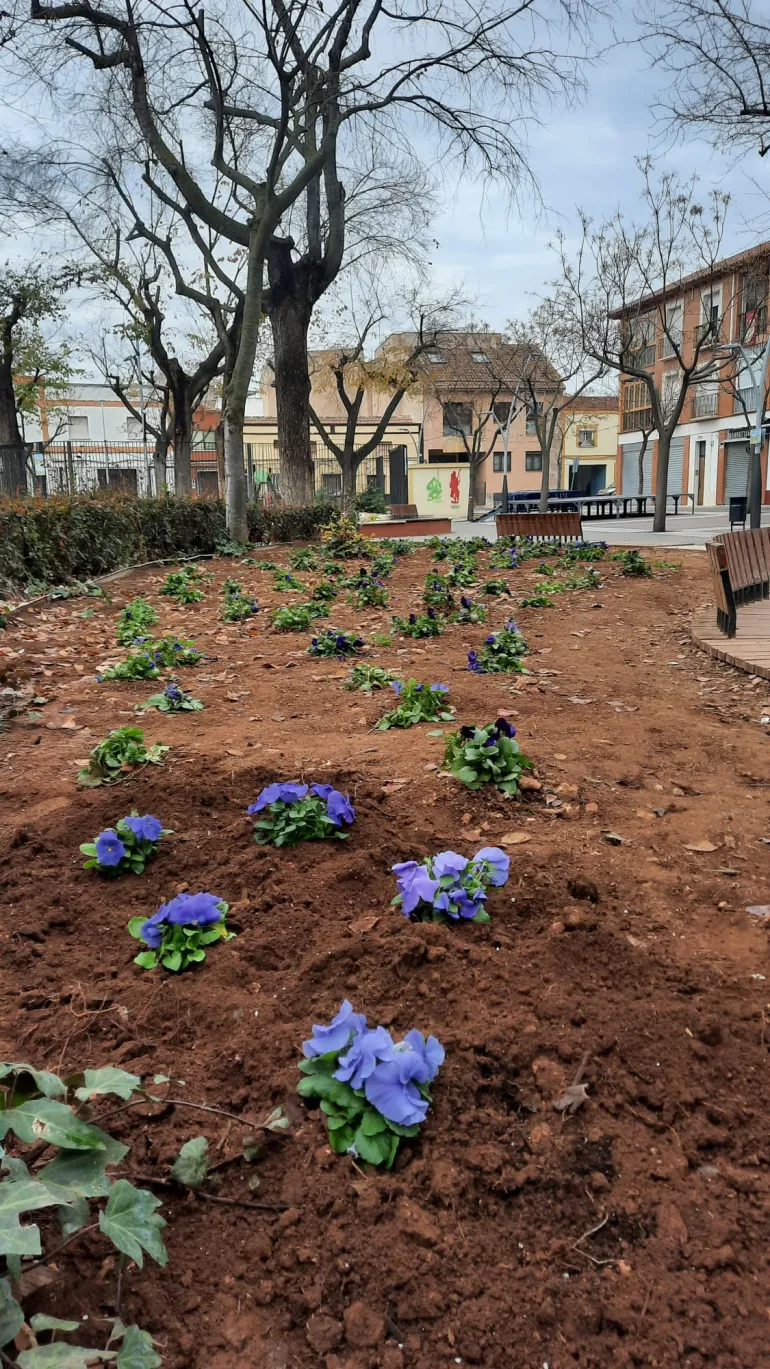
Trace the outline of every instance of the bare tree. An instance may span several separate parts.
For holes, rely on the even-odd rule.
[[[595,14],[599,0],[517,0],[502,9],[492,0],[426,0],[419,11],[386,9],[379,0],[343,0],[327,14],[321,6],[309,10],[302,0],[270,0],[260,8],[241,0],[226,0],[220,15],[206,18],[185,0],[177,7],[158,7],[147,0],[125,8],[118,0],[50,2],[30,0],[32,21],[15,50],[44,84],[46,99],[67,88],[59,73],[85,61],[92,72],[86,104],[111,120],[121,147],[131,149],[146,181],[179,217],[189,216],[244,251],[246,259],[243,322],[236,354],[222,395],[227,458],[229,527],[234,537],[245,530],[243,422],[263,309],[264,268],[269,246],[291,206],[304,195],[318,205],[316,190],[328,171],[332,206],[343,188],[334,186],[341,136],[349,126],[366,138],[375,128],[395,146],[413,141],[417,127],[428,120],[444,150],[516,182],[528,169],[520,137],[543,98],[575,94],[584,75],[585,50],[563,56],[565,28],[575,37],[578,24]],[[309,472],[287,470],[286,482],[293,497],[310,498]],[[59,99],[71,117],[75,111],[64,92]]]
[[[620,212],[596,226],[582,214],[582,239],[574,255],[563,237],[558,243],[563,279],[560,283],[570,326],[579,331],[586,354],[604,369],[619,373],[622,379],[621,412],[640,414],[637,430],[652,425],[658,436],[654,531],[665,531],[670,445],[689,393],[696,385],[717,381],[723,362],[717,348],[723,322],[713,318],[711,300],[717,300],[715,267],[720,253],[727,200],[720,192],[711,192],[707,208],[698,201],[694,181],[684,182],[669,172],[656,181],[649,161],[640,162],[643,184],[644,221],[640,224],[627,221]],[[684,305],[689,288],[710,301],[707,326],[684,327]],[[628,386],[636,384],[636,403],[630,404]],[[723,316],[731,302],[723,299],[720,308]],[[668,369],[661,368],[661,357],[669,361]]]
[[[62,316],[64,294],[73,279],[72,270],[52,274],[35,267],[17,271],[7,264],[0,271],[0,447],[7,486],[12,490],[27,490],[26,461],[19,419],[31,390],[36,387],[45,348],[41,325]]]
[[[755,149],[762,157],[770,150],[770,17],[762,0],[648,0],[644,33],[647,46],[671,77],[671,90],[664,102],[664,110],[671,127],[678,131],[690,129],[709,138],[716,145],[730,151]]]
[[[520,354],[520,390],[528,417],[534,426],[542,456],[541,471],[540,510],[547,513],[551,486],[553,449],[556,442],[557,468],[561,444],[568,419],[565,415],[575,399],[606,374],[606,364],[588,355],[581,329],[577,327],[563,287],[558,287],[532,311],[525,320],[508,324],[508,331]]]

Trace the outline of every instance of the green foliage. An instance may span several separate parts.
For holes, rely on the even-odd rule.
[[[423,597],[424,602],[430,607],[437,608],[443,611],[451,610],[456,605],[448,578],[433,572],[426,575]]]
[[[363,639],[335,628],[329,628],[318,636],[313,638],[307,650],[308,655],[319,657],[333,657],[340,659],[358,654],[365,645]]]
[[[392,637],[390,634],[374,633],[371,638],[373,644],[382,647],[390,647],[392,644]]]
[[[99,1214],[99,1228],[108,1236],[117,1249],[134,1261],[141,1270],[143,1266],[143,1252],[147,1252],[161,1267],[166,1265],[168,1257],[161,1233],[167,1222],[156,1212],[161,1202],[150,1192],[137,1189],[125,1179],[117,1179],[112,1186],[106,1209]]]
[[[378,667],[362,663],[358,663],[353,666],[344,688],[349,691],[359,690],[369,695],[375,690],[384,688],[395,678],[388,670]]]
[[[358,533],[353,519],[342,517],[334,522],[322,535],[322,540],[325,552],[336,558],[348,559],[371,556],[371,544],[370,540]]]
[[[373,578],[384,579],[390,575],[393,569],[397,559],[393,553],[387,552],[378,552],[373,558],[371,566],[371,574]]]
[[[82,787],[96,787],[100,785],[117,783],[128,774],[149,763],[160,764],[169,747],[158,743],[148,748],[144,747],[144,731],[135,727],[126,726],[111,731],[104,740],[96,745],[89,754],[89,765],[78,772],[78,784]]]
[[[311,598],[317,602],[331,601],[337,597],[337,590],[334,585],[327,581],[320,581],[312,591]]]
[[[226,622],[237,622],[253,616],[259,612],[259,606],[256,600],[243,592],[241,584],[234,580],[226,579],[223,584],[223,603],[220,613],[220,618]]]
[[[467,560],[461,563],[455,564],[446,576],[446,582],[448,586],[465,588],[475,584],[477,577],[474,564],[471,561]]]
[[[303,841],[347,839],[348,833],[329,816],[326,800],[317,795],[310,793],[305,797],[289,804],[279,799],[260,810],[262,815],[256,819],[254,825],[254,840],[259,845],[272,845],[278,848],[293,846]]]
[[[620,562],[622,574],[626,576],[649,577],[653,574],[650,564],[644,558],[638,549],[630,549],[616,554],[614,558]]]
[[[193,711],[201,711],[205,708],[203,702],[193,697],[189,692],[172,682],[168,685],[164,691],[153,695],[143,703],[136,706],[136,711],[144,711],[155,709],[163,713],[175,713]]]
[[[581,562],[592,562],[602,560],[608,553],[608,546],[605,542],[597,543],[578,542],[568,545],[563,552],[563,559],[564,563]]]
[[[155,625],[158,620],[158,614],[154,607],[141,597],[137,596],[121,610],[116,620],[116,634],[118,644],[122,646],[131,646],[137,638],[143,638],[147,636],[147,629]]]
[[[589,589],[601,587],[601,579],[599,571],[591,567],[583,575],[571,575],[564,583],[566,588],[571,589]]]
[[[521,608],[553,608],[553,599],[549,593],[542,592],[523,598],[520,603]],[[549,586],[549,591],[553,593],[554,587]]]
[[[169,667],[175,667],[194,666],[202,660],[202,653],[195,648],[191,640],[172,636],[166,636],[151,643],[149,649],[157,663]]]
[[[172,972],[180,972],[206,959],[205,948],[218,941],[234,939],[235,933],[228,931],[226,924],[228,904],[220,899],[218,906],[221,916],[220,921],[198,925],[193,923],[183,924],[164,923],[162,940],[158,948],[142,951],[134,957],[134,962],[144,969],[153,970],[159,965]],[[148,919],[139,915],[128,922],[128,933],[137,940],[142,940],[142,929]]]
[[[513,622],[508,622],[504,628],[488,636],[481,650],[476,657],[481,673],[526,673],[522,658],[528,652],[528,644]]]
[[[411,678],[406,682],[394,682],[393,687],[397,693],[399,702],[396,708],[385,713],[376,724],[377,730],[387,730],[393,727],[407,728],[425,721],[451,721],[454,716],[454,709],[444,707],[448,691],[446,686],[436,685],[426,686]]]
[[[290,564],[292,569],[305,572],[312,571],[316,568],[316,558],[311,548],[300,548],[293,551],[290,556]]]
[[[112,681],[117,680],[124,681],[154,679],[160,675],[160,669],[158,665],[147,651],[137,653],[129,653],[125,660],[102,670],[97,677],[100,681]]]
[[[419,1133],[420,1125],[402,1126],[389,1122],[368,1103],[363,1090],[355,1090],[349,1085],[333,1078],[333,1073],[338,1067],[339,1051],[301,1061],[299,1067],[302,1077],[296,1089],[302,1098],[319,1101],[328,1126],[330,1147],[340,1154],[346,1154],[354,1144],[359,1159],[373,1165],[391,1168],[402,1137],[413,1137]],[[417,1085],[422,1096],[431,1101],[428,1085]]]
[[[355,510],[372,514],[383,515],[387,513],[388,507],[384,492],[378,486],[371,486],[357,493],[353,501],[353,506]]]
[[[464,595],[461,600],[461,604],[460,608],[455,616],[456,621],[460,623],[477,624],[482,624],[486,621],[487,615],[487,608],[482,604],[473,601]]]
[[[224,537],[216,542],[215,549],[217,556],[225,558],[237,558],[246,557],[251,549],[250,544],[237,542],[228,537]]]
[[[273,610],[270,615],[272,626],[277,632],[296,632],[308,630],[315,619],[329,617],[329,610],[325,604],[316,602],[293,606],[286,606]]]
[[[409,539],[403,538],[395,539],[377,539],[377,554],[384,551],[398,557],[408,556],[414,554],[417,549],[417,545]]]
[[[183,556],[214,553],[217,543],[226,535],[224,503],[212,500],[189,500],[167,496],[156,498],[94,494],[0,501],[0,586],[13,588],[34,582],[43,587],[99,576],[128,565]],[[329,509],[277,506],[268,509],[252,503],[247,510],[251,541],[269,543],[312,540],[334,515]]]
[[[157,855],[157,842],[136,835],[122,817],[115,825],[114,829],[126,849],[126,853],[116,865],[105,866],[99,863],[95,842],[82,843],[79,849],[87,858],[83,865],[84,869],[95,869],[101,874],[111,877],[125,873],[142,874],[148,861]],[[161,829],[160,837],[173,834],[171,829]],[[132,809],[131,817],[139,816],[136,809]]]
[[[427,614],[410,614],[408,619],[393,615],[392,622],[394,631],[404,636],[419,639],[441,635],[442,631],[441,623],[434,610],[430,609]]]
[[[293,592],[302,592],[305,587],[294,575],[289,572],[279,569],[274,576],[274,589],[278,592],[290,591]]]
[[[208,1141],[206,1137],[199,1136],[184,1143],[172,1166],[171,1175],[176,1181],[190,1188],[200,1187],[207,1175],[209,1165],[208,1156]]]
[[[500,719],[495,723],[482,726],[465,726],[447,738],[444,763],[448,771],[471,790],[479,790],[490,782],[509,798],[517,793],[522,772],[535,768],[532,762],[523,755],[505,720]]]
[[[373,574],[369,576],[363,568],[361,573],[347,582],[351,589],[348,599],[349,603],[359,607],[367,607],[371,606],[384,607],[388,605],[388,594],[384,587]]]
[[[203,578],[202,571],[195,565],[187,565],[174,572],[169,573],[159,590],[159,594],[173,599],[178,605],[182,605],[199,602],[203,599],[204,595],[202,590],[196,582]]]
[[[493,578],[483,583],[479,588],[479,593],[490,597],[505,595],[510,596],[511,592],[508,584],[505,580],[498,578]]]

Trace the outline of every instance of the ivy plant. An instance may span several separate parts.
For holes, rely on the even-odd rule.
[[[394,676],[386,669],[364,663],[356,663],[352,668],[344,687],[349,691],[359,690],[366,694],[370,694],[375,690],[383,689],[394,680]]]
[[[296,632],[308,630],[315,619],[329,617],[329,610],[324,603],[315,602],[291,606],[284,606],[272,611],[270,616],[273,628],[279,632]]]

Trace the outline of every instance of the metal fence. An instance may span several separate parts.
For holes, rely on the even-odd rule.
[[[69,441],[38,448],[0,448],[0,495],[11,497],[26,493],[45,497],[62,494],[121,493],[153,497],[174,487],[173,462],[156,463],[152,447],[133,441],[106,443]],[[245,443],[249,498],[259,500],[281,498],[280,456],[273,444]],[[339,501],[342,495],[342,472],[334,453],[312,442],[316,495]],[[390,497],[390,443],[382,443],[361,463],[356,476],[356,492],[375,487]],[[216,449],[209,443],[192,449],[192,487],[200,497],[219,497]]]

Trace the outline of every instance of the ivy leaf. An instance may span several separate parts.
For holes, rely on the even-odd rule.
[[[97,1095],[115,1095],[127,1102],[142,1083],[140,1077],[113,1067],[106,1067],[95,1070],[85,1070],[84,1079],[84,1086],[76,1090],[76,1097],[83,1102]]]
[[[119,1164],[130,1148],[104,1133],[100,1133],[105,1144],[101,1151],[80,1151],[64,1150],[39,1172],[38,1178],[54,1196],[54,1200],[60,1203],[68,1203],[77,1198],[103,1197],[108,1195],[112,1186],[112,1181],[106,1173],[106,1166]]]
[[[99,1226],[118,1249],[143,1268],[143,1249],[161,1266],[166,1266],[168,1255],[160,1233],[167,1223],[155,1210],[161,1202],[149,1191],[137,1189],[125,1179],[119,1179],[113,1185],[106,1209],[99,1216]]]
[[[104,1135],[100,1129],[77,1118],[67,1105],[47,1098],[31,1100],[0,1114],[0,1139],[12,1130],[20,1140],[28,1144],[33,1144],[42,1140],[60,1147],[79,1150],[104,1150]]]
[[[72,1332],[80,1329],[80,1322],[62,1320],[55,1317],[43,1314],[36,1314],[31,1317],[29,1324],[34,1333],[46,1331],[55,1331]]]
[[[205,1180],[208,1169],[208,1141],[206,1137],[200,1136],[190,1140],[183,1145],[172,1166],[171,1173],[172,1177],[185,1186],[192,1188],[198,1187]]]
[[[158,1369],[162,1362],[161,1358],[155,1351],[151,1335],[134,1324],[126,1328],[123,1339],[123,1343],[116,1362],[116,1369]]]
[[[36,1069],[26,1064],[2,1062],[0,1066],[0,1080],[12,1074],[19,1075],[28,1075],[32,1077],[39,1092],[50,1098],[60,1097],[66,1093],[66,1085],[53,1073]],[[26,1095],[30,1092],[28,1088],[19,1090]]]
[[[24,1161],[19,1158],[7,1156],[0,1145],[0,1167],[7,1173],[10,1178],[14,1180],[31,1177],[27,1166]]]
[[[67,1238],[83,1228],[88,1222],[90,1215],[89,1203],[83,1197],[78,1197],[72,1203],[61,1206],[56,1213],[57,1221],[63,1236]]]
[[[290,1120],[287,1114],[283,1108],[279,1106],[269,1114],[262,1124],[263,1129],[275,1132],[280,1132],[288,1130],[290,1126]]]
[[[22,1352],[17,1359],[18,1369],[90,1369],[96,1360],[109,1360],[114,1358],[115,1351],[102,1351],[89,1347],[73,1346],[60,1342]]]
[[[52,1195],[44,1184],[34,1179],[7,1180],[0,1184],[0,1254],[39,1255],[41,1250],[39,1229],[35,1226],[21,1227],[19,1220],[19,1213],[34,1211],[57,1204],[58,1199]]]
[[[10,1283],[4,1278],[0,1283],[0,1346],[4,1346],[14,1339],[24,1323],[24,1315],[21,1307],[12,1294]]]

